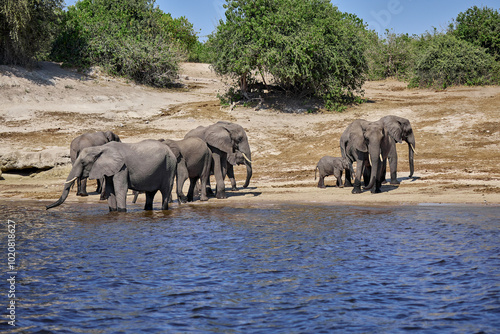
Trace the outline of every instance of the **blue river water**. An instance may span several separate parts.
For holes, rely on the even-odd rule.
[[[215,200],[203,204],[183,205],[165,212],[158,210],[146,212],[138,205],[132,205],[127,213],[108,213],[106,204],[66,204],[46,212],[41,204],[0,202],[3,289],[0,293],[0,331],[6,329],[13,333],[405,333],[500,333],[500,207],[433,205],[363,207],[269,203],[265,204],[232,204]],[[15,292],[15,327],[8,325],[7,218],[15,222],[16,273]]]

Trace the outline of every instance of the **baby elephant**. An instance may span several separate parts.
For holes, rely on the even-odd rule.
[[[342,174],[344,169],[349,169],[349,161],[345,158],[339,157],[323,156],[319,161],[316,167],[315,174],[315,181],[316,179],[316,170],[319,170],[319,175],[318,188],[326,188],[324,182],[324,178],[330,175],[334,175],[337,179],[336,185],[341,188],[343,188],[342,178]]]

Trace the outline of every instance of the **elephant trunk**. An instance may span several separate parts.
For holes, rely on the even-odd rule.
[[[372,165],[371,168],[370,179],[369,183],[364,189],[368,190],[372,189],[375,185],[378,176],[379,170],[379,166],[382,162],[380,160],[381,154],[380,145],[370,145],[369,147],[368,154]]]
[[[409,161],[410,173],[409,177],[411,178],[413,176],[414,172],[414,165],[415,145],[415,138],[413,134],[413,132],[406,140],[408,144],[409,154]]]
[[[245,160],[245,164],[247,172],[246,180],[243,186],[245,188],[247,188],[250,182],[250,180],[252,176],[252,167],[250,162],[246,161]]]
[[[81,172],[78,167],[80,165],[74,165],[65,183],[64,182],[64,187],[60,198],[55,202],[46,206],[47,210],[60,205],[65,201],[68,196],[69,192],[75,181],[79,177],[81,177]]]

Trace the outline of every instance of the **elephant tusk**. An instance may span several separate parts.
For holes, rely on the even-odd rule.
[[[252,162],[243,152],[242,154],[245,160],[249,162],[249,163],[253,163]]]
[[[369,162],[371,167],[373,165],[372,162],[370,154],[368,154]]]
[[[383,161],[383,159],[382,154],[378,155],[380,156],[380,160]]]
[[[74,177],[74,178],[70,180],[65,182],[64,184],[72,183],[74,181],[79,177]]]
[[[417,153],[414,147],[412,147],[414,146],[410,144],[410,146],[415,155],[417,155]]]

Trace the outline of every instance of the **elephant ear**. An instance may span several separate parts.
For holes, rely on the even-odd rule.
[[[207,144],[216,148],[229,154],[233,152],[233,143],[230,132],[223,126],[215,124],[210,126],[209,126],[205,132],[205,140]]]
[[[120,142],[119,136],[110,131],[105,131],[104,134],[108,142],[115,141]]]
[[[368,148],[366,144],[365,138],[363,134],[350,133],[349,135],[349,139],[350,145],[356,149],[357,150],[363,152],[368,152]]]
[[[89,174],[89,179],[100,179],[106,176],[112,176],[117,173],[125,166],[124,159],[120,153],[116,149],[108,148],[101,149],[95,156],[95,160]]]
[[[389,134],[396,142],[401,143],[403,138],[402,137],[403,134],[402,127],[401,123],[397,122],[390,122],[386,127],[387,131]]]

